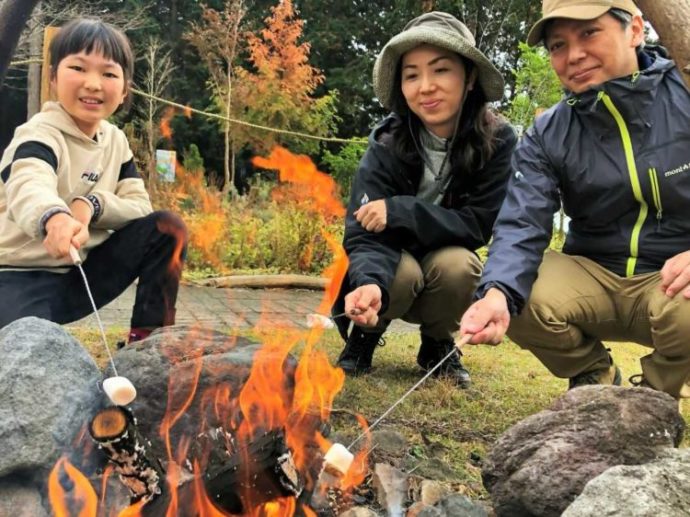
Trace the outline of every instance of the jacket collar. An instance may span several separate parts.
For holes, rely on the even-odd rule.
[[[664,78],[675,66],[674,62],[666,58],[665,50],[661,47],[649,47],[642,50],[638,56],[640,71],[627,76],[611,80],[595,86],[580,94],[568,93],[564,101],[582,115],[602,113],[600,103],[601,95],[606,94],[610,97],[624,118],[630,122],[640,118],[651,105],[654,99],[657,87]]]

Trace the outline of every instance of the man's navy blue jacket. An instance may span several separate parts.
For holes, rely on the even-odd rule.
[[[538,118],[519,143],[512,160],[512,172],[505,201],[498,216],[489,256],[477,295],[481,296],[493,285],[507,294],[512,314],[519,312],[528,298],[545,250],[552,236],[553,218],[561,203],[571,220],[563,252],[568,254],[585,256],[620,276],[628,276],[660,270],[666,260],[690,248],[690,94],[675,64],[666,58],[663,49],[657,47],[644,50],[639,54],[641,71],[629,76],[609,81],[578,95],[571,94]]]

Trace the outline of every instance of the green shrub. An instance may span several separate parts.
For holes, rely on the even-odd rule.
[[[360,160],[366,150],[365,140],[345,144],[336,155],[325,149],[322,159],[328,170],[340,187],[343,198],[348,201],[350,195],[351,183],[358,168]]]

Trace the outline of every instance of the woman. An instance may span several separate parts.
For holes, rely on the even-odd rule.
[[[344,245],[351,264],[334,312],[348,315],[337,322],[346,343],[337,363],[346,373],[356,375],[370,371],[374,350],[390,320],[398,318],[420,324],[421,346],[416,362],[425,370],[431,369],[454,348],[453,333],[459,329],[459,318],[469,305],[482,269],[475,250],[488,242],[496,215],[503,199],[509,171],[509,159],[516,141],[515,132],[503,119],[490,110],[487,102],[501,99],[504,87],[502,75],[476,47],[474,38],[466,26],[448,13],[429,12],[413,20],[387,43],[376,61],[373,75],[375,92],[382,105],[393,112],[371,132],[368,148],[356,173],[346,219]],[[470,376],[455,354],[436,371],[463,388],[470,386]],[[355,323],[348,336],[349,319]]]

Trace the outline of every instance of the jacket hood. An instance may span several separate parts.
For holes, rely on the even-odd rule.
[[[73,118],[66,111],[59,102],[49,101],[44,104],[40,112],[36,117],[36,122],[42,125],[52,127],[61,132],[85,142],[90,142],[94,145],[98,145],[98,143],[103,141],[103,136],[109,124],[105,121],[101,121],[97,131],[95,140],[86,135],[77,125]]]

